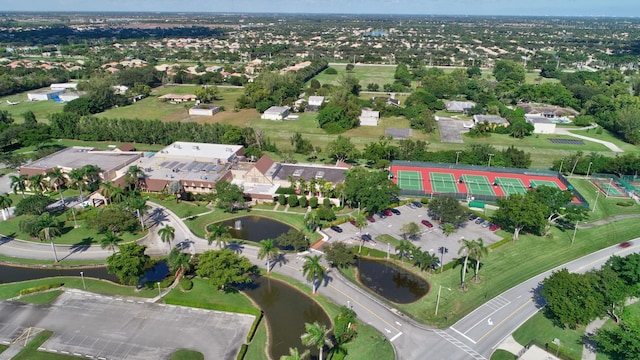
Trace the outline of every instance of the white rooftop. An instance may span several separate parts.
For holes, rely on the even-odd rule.
[[[175,142],[159,151],[155,156],[158,157],[183,158],[197,158],[220,159],[228,160],[244,147],[241,145],[233,145],[217,144],[203,143],[181,142]]]

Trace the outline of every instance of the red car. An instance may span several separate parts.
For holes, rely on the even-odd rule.
[[[618,245],[621,248],[627,248],[631,246],[631,243],[629,242],[623,242]]]
[[[374,223],[375,221],[374,217],[369,215],[370,216],[366,216],[366,218],[369,222]]]
[[[349,222],[354,226],[356,226],[356,220],[354,219],[349,220]]]
[[[390,209],[386,209],[382,211],[385,215],[390,216],[394,215],[393,214],[393,213]]]
[[[496,231],[500,229],[501,228],[500,226],[495,224],[492,224],[489,226],[489,230],[492,231]]]
[[[420,222],[424,225],[429,228],[433,228],[433,224],[427,220],[423,220]]]

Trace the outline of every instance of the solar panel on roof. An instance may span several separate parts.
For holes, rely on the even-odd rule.
[[[169,163],[166,161],[163,162],[158,165],[161,167],[163,167]]]
[[[198,163],[193,169],[193,171],[199,171],[206,165],[202,163]]]
[[[208,164],[201,170],[204,171],[210,171],[216,166],[213,164]]]
[[[304,171],[304,169],[297,169],[293,172],[293,176],[296,177],[297,177],[301,176]]]
[[[174,161],[165,166],[167,168],[172,169],[180,162],[176,161]]]
[[[190,163],[186,165],[183,169],[185,171],[189,171],[198,163],[194,162],[190,162]]]

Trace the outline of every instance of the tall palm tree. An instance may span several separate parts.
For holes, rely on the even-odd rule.
[[[401,240],[397,246],[395,247],[396,253],[398,253],[401,259],[401,262],[403,262],[405,256],[415,247],[412,243],[407,240]]]
[[[296,348],[289,348],[289,355],[284,355],[280,357],[280,360],[303,360],[309,356],[311,351],[307,350],[300,354],[298,349]]]
[[[23,174],[18,176],[12,175],[10,177],[10,185],[15,195],[16,194],[20,191],[22,195],[23,198],[25,198],[25,192],[27,185],[28,178],[27,175]]]
[[[67,179],[63,172],[61,168],[56,167],[51,170],[47,173],[50,183],[56,191],[58,191],[62,202],[64,203],[64,200],[62,192],[62,187],[64,187],[67,181]]]
[[[89,164],[82,167],[81,170],[88,184],[90,185],[99,181],[100,179],[99,175],[102,171],[98,166]]]
[[[32,190],[38,194],[42,194],[45,189],[46,191],[46,181],[44,175],[40,174],[37,174],[32,176],[28,178],[29,186]]]
[[[187,254],[182,252],[177,248],[173,248],[170,252],[167,258],[167,263],[173,273],[180,271],[180,276],[182,276],[187,272],[191,270],[191,261],[190,263],[191,257]]]
[[[11,206],[13,202],[9,195],[5,193],[6,194],[0,194],[0,207],[2,210],[3,216],[3,218],[6,222],[7,218],[8,210]]]
[[[213,224],[209,225],[209,231],[206,236],[208,241],[209,246],[215,241],[217,246],[220,248],[226,246],[227,240],[231,239],[231,236],[229,232],[228,227],[221,223],[217,224]]]
[[[43,240],[49,241],[51,245],[54,255],[55,262],[58,263],[59,261],[56,250],[55,245],[53,241],[53,236],[59,235],[61,233],[60,228],[60,223],[50,216],[49,213],[46,213],[40,216],[36,222],[36,227],[40,229],[38,232],[38,236]]]
[[[129,187],[133,187],[134,190],[137,190],[139,185],[139,179],[145,176],[144,170],[136,165],[131,165],[127,170],[125,176],[125,180]]]
[[[260,249],[257,255],[258,259],[264,259],[266,256],[267,273],[269,273],[271,269],[272,262],[271,260],[276,257],[279,253],[279,249],[275,245],[274,239],[268,239],[260,241]]]
[[[72,169],[68,174],[69,178],[71,181],[71,185],[79,190],[80,194],[80,202],[84,201],[83,200],[83,189],[86,189],[87,185],[84,172],[80,169]]]
[[[143,231],[145,230],[144,221],[143,217],[148,207],[145,199],[138,195],[132,195],[127,198],[126,202],[128,208],[135,211],[138,217]]]
[[[114,193],[116,187],[114,186],[112,181],[109,181],[102,183],[99,191],[101,195],[105,197],[107,201],[107,205],[112,203],[113,192]]]
[[[465,254],[462,271],[461,280],[461,288],[466,288],[465,278],[467,269],[468,261],[469,256],[475,246],[474,241],[467,240],[463,238],[458,242],[462,244],[457,254]]]
[[[101,239],[100,244],[103,249],[107,248],[112,251],[115,255],[117,245],[121,240],[122,242],[122,238],[119,237],[112,231],[105,233],[104,237]]]
[[[120,203],[126,200],[127,194],[125,190],[121,187],[120,186],[116,186],[113,188],[113,192],[111,196],[113,201],[116,203]]]
[[[334,345],[333,344],[330,338],[331,329],[327,329],[326,325],[321,325],[317,321],[312,324],[308,323],[305,323],[305,329],[306,333],[302,334],[301,337],[302,343],[307,346],[316,346],[319,350],[319,360],[323,360],[323,349],[325,345],[330,347]]]
[[[363,230],[368,224],[368,222],[364,214],[360,213],[358,213],[355,218],[355,225],[359,230],[360,234],[362,235]],[[359,248],[359,255],[361,252],[362,247],[364,244],[364,239],[361,235],[361,242]]]
[[[312,293],[316,293],[317,289],[316,284],[320,279],[320,283],[326,272],[326,268],[320,264],[321,256],[319,255],[314,256],[304,255],[305,261],[302,267],[303,271],[303,275],[307,277],[305,278],[312,283]]]
[[[158,230],[158,235],[159,235],[162,242],[168,243],[169,247],[169,250],[171,250],[171,242],[175,237],[175,228],[172,227],[168,225],[166,225],[166,226]]]
[[[488,255],[488,248],[484,246],[483,239],[481,238],[476,239],[478,240],[474,240],[474,245],[471,251],[471,255],[474,259],[476,264],[475,269],[473,280],[477,282],[479,278],[478,272],[479,274],[480,261],[481,257]]]

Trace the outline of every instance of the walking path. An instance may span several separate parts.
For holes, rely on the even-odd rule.
[[[614,144],[610,142],[589,137],[572,133],[569,129],[565,128],[560,128],[556,127],[555,134],[561,135],[565,135],[581,139],[587,141],[599,143],[605,146],[614,152],[618,152],[620,153],[625,152],[621,148]],[[591,126],[585,127],[577,129],[570,129],[573,130],[581,130],[592,129],[597,127],[597,125],[593,125]]]

